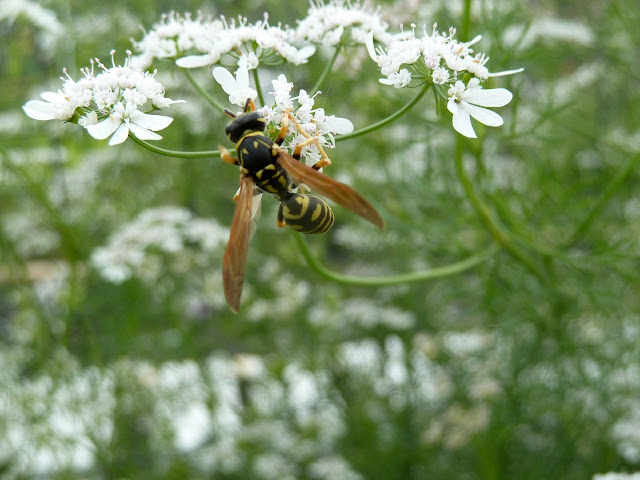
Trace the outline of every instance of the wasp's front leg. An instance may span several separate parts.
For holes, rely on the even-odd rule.
[[[238,159],[232,156],[228,149],[223,146],[219,145],[218,148],[221,154],[221,160],[227,163],[229,163],[233,165],[237,165],[239,164]]]
[[[274,143],[275,143],[279,146],[281,146],[288,132],[289,120],[289,113],[288,113],[283,116],[282,126],[277,138],[275,139]]]

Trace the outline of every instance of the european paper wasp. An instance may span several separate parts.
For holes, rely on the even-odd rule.
[[[330,163],[327,157],[311,167],[300,161],[302,148],[317,140],[311,137],[297,145],[292,156],[281,147],[287,133],[290,116],[285,115],[283,127],[275,141],[265,134],[267,121],[261,112],[257,111],[252,100],[247,98],[243,112],[237,115],[227,109],[223,112],[232,119],[226,128],[227,138],[236,144],[237,159],[226,148],[219,146],[223,162],[241,166],[240,188],[235,198],[237,203],[231,227],[230,235],[223,259],[223,281],[225,297],[230,308],[237,314],[239,308],[251,231],[253,195],[262,192],[271,193],[280,203],[277,218],[278,227],[288,226],[301,233],[310,234],[327,232],[334,223],[334,212],[324,200],[316,196],[293,192],[299,185],[303,184],[351,211],[382,229],[386,226],[381,216],[369,202],[347,185],[332,179],[319,171]]]

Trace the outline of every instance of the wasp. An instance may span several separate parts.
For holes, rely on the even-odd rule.
[[[280,227],[287,226],[301,233],[310,234],[324,233],[330,229],[335,221],[333,211],[325,201],[319,197],[293,191],[302,184],[351,211],[382,229],[386,228],[383,219],[373,206],[352,188],[327,176],[318,170],[330,164],[328,158],[321,160],[311,167],[300,161],[302,148],[316,140],[313,136],[298,144],[291,155],[281,147],[288,130],[287,115],[277,138],[273,140],[265,133],[267,122],[261,112],[257,111],[252,100],[247,98],[243,112],[236,114],[227,109],[223,112],[232,119],[226,127],[226,134],[230,141],[236,144],[237,159],[224,147],[219,147],[223,161],[240,167],[240,188],[235,197],[236,205],[228,242],[223,259],[223,282],[226,301],[233,312],[238,313],[242,290],[251,231],[253,196],[263,192],[271,194],[280,202],[276,223]]]

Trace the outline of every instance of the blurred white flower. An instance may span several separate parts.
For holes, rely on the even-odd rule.
[[[449,90],[449,100],[446,107],[453,115],[453,127],[459,133],[469,138],[478,138],[471,123],[471,117],[488,126],[496,127],[504,124],[501,115],[482,107],[500,107],[509,103],[513,96],[511,92],[503,88],[483,90],[480,84],[480,79],[473,77],[465,88],[463,81],[458,81]]]
[[[640,472],[633,473],[613,472],[609,472],[604,474],[596,474],[593,476],[593,480],[640,480]]]
[[[165,57],[176,55],[178,51],[186,51],[191,50],[197,52],[177,59],[176,64],[182,68],[194,68],[216,64],[224,57],[226,61],[234,58],[240,68],[254,69],[264,57],[271,63],[280,60],[298,65],[306,63],[309,57],[315,53],[316,48],[312,45],[295,46],[293,42],[296,33],[288,27],[283,25],[271,26],[268,22],[268,15],[265,14],[264,19],[252,24],[244,17],[228,21],[224,16],[214,20],[199,18],[195,28],[190,16],[181,17],[174,15],[148,33],[143,40],[136,45],[141,52],[139,57],[142,62],[150,63],[157,52]],[[176,38],[188,38],[186,48],[177,48],[172,45],[163,49],[157,49],[161,37],[162,43],[171,42]],[[246,51],[242,56],[236,53],[242,50]],[[167,28],[167,20],[174,28]]]
[[[378,10],[372,12],[368,11],[367,3],[352,2],[343,0],[333,0],[326,3],[319,1],[314,1],[308,11],[306,17],[298,22],[298,26],[295,32],[295,37],[300,40],[304,40],[323,45],[334,46],[341,42],[364,44],[368,34],[373,35],[378,41],[385,41],[389,36],[386,31],[388,26],[382,19]]]
[[[176,264],[198,264],[201,256],[208,258],[211,252],[223,247],[228,238],[229,231],[212,220],[195,218],[188,210],[177,207],[168,206],[146,210],[131,222],[123,226],[110,237],[107,245],[95,249],[91,256],[91,263],[101,276],[108,281],[118,284],[135,277],[154,282],[162,273],[159,260],[164,256],[171,256],[177,259]]]
[[[249,86],[249,81],[248,70],[245,68],[238,68],[235,78],[233,76],[229,71],[222,67],[216,67],[212,72],[215,80],[220,84],[223,89],[229,96],[229,102],[235,105],[243,106],[248,98],[254,100],[257,96],[257,91],[253,89]]]
[[[408,69],[404,68],[399,71],[400,72],[390,74],[387,79],[379,79],[380,83],[388,85],[392,85],[396,88],[403,88],[407,86],[411,81],[411,74]]]

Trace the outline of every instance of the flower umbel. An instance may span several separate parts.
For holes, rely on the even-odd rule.
[[[475,54],[471,47],[481,40],[481,35],[468,42],[460,42],[454,38],[456,31],[453,27],[446,33],[437,31],[435,24],[430,35],[425,29],[422,36],[416,36],[415,25],[411,25],[412,30],[391,36],[384,46],[375,46],[373,33],[369,34],[366,44],[370,56],[378,65],[384,78],[379,79],[380,83],[400,88],[408,87],[414,81],[431,85],[443,92],[445,87],[449,87],[448,92],[449,97],[448,110],[454,114],[453,125],[456,131],[470,138],[477,138],[471,125],[470,116],[488,126],[499,126],[503,124],[502,116],[480,107],[498,107],[506,105],[513,96],[506,88],[483,90],[479,83],[491,77],[508,75],[521,72],[521,69],[490,73],[486,66],[488,59],[483,53]],[[473,76],[466,86],[459,78],[462,73]]]
[[[112,68],[107,68],[97,59],[91,59],[91,67],[82,70],[85,77],[76,82],[67,74],[62,89],[57,92],[44,92],[41,96],[45,101],[33,100],[26,103],[22,108],[28,116],[37,120],[58,120],[77,123],[85,128],[92,137],[101,140],[110,137],[109,145],[115,145],[124,142],[131,133],[144,140],[157,140],[163,138],[154,132],[164,129],[173,121],[171,117],[150,114],[143,111],[169,107],[172,103],[180,103],[164,96],[165,87],[154,79],[155,73],[144,72],[130,65],[131,52],[127,52],[128,56],[123,67],[115,64],[114,51],[112,51]],[[96,75],[94,69],[96,65],[103,71]]]
[[[281,74],[277,79],[272,81],[274,102],[272,106],[263,107],[262,111],[269,123],[266,130],[277,134],[285,122],[289,124],[288,133],[282,145],[283,148],[293,151],[298,144],[315,137],[315,141],[303,149],[303,157],[308,165],[314,165],[321,160],[329,160],[324,148],[335,148],[335,135],[351,133],[354,128],[350,120],[332,115],[326,115],[323,108],[314,108],[315,98],[321,91],[311,96],[304,90],[300,90],[297,97],[290,96],[294,84],[287,81],[286,76]]]
[[[457,81],[449,90],[449,100],[446,107],[453,115],[452,123],[455,130],[459,133],[469,138],[478,138],[471,123],[471,117],[488,126],[496,127],[504,124],[501,115],[482,107],[501,107],[509,103],[513,96],[510,91],[502,88],[484,90],[481,86],[479,78],[472,78],[465,87],[463,81]]]

